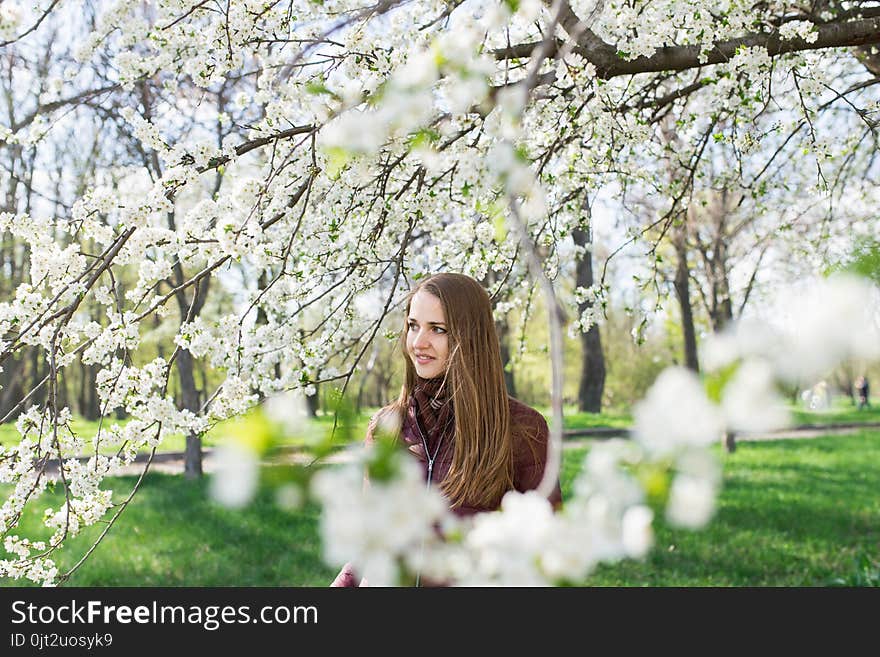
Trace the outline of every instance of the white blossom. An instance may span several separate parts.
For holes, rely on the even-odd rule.
[[[759,432],[770,431],[787,426],[789,416],[785,403],[776,390],[772,368],[768,362],[749,359],[745,361],[738,369],[732,380],[726,386],[723,393],[722,408],[724,412],[727,426],[736,431],[749,432]]]
[[[397,585],[401,562],[434,538],[434,525],[442,520],[448,511],[442,496],[433,488],[426,488],[420,466],[408,457],[397,460],[400,475],[389,482],[373,481],[364,488],[362,465],[371,453],[365,449],[355,464],[332,470],[321,470],[312,480],[312,492],[322,502],[321,529],[326,561],[339,566],[350,561],[371,586]]]
[[[709,445],[719,439],[723,426],[721,413],[708,399],[696,375],[688,369],[673,366],[663,371],[649,390],[644,400],[636,404],[634,411],[634,438],[649,448],[660,452],[672,450],[680,446],[695,445]]]
[[[253,450],[234,442],[216,447],[213,457],[215,461],[215,471],[211,478],[210,495],[218,503],[231,508],[241,508],[247,505],[252,499],[256,491],[259,477],[259,464],[257,456]]]

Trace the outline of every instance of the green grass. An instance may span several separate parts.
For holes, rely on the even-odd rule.
[[[608,411],[600,413],[594,413],[578,412],[574,409],[565,408],[564,413],[564,429],[570,429],[599,428],[628,428],[632,423],[632,417],[630,413],[622,411]],[[541,409],[545,416],[549,421],[552,414],[549,409]]]
[[[332,415],[320,415],[307,421],[299,435],[290,437],[283,442],[290,445],[302,444],[303,440],[314,439],[318,434],[323,435],[332,429],[334,419]],[[97,433],[100,421],[91,421],[75,417],[71,422],[71,427],[76,434],[88,440]],[[212,447],[222,443],[226,437],[226,422],[219,423],[203,436],[202,443],[204,447]],[[156,452],[182,452],[185,448],[185,437],[181,434],[173,434],[164,438]],[[20,438],[14,422],[0,423],[0,445],[8,446],[17,444]],[[364,435],[370,415],[364,414],[356,420],[352,433],[360,439]],[[115,423],[124,427],[128,420],[105,419],[103,425],[104,431]],[[112,454],[117,448],[103,448],[99,451],[103,454]],[[145,448],[140,451],[148,453],[151,449]]]
[[[828,411],[812,411],[804,409],[801,405],[790,406],[793,424],[820,424],[880,422],[880,403],[861,411],[852,405],[848,397],[836,397]],[[592,428],[626,428],[632,425],[632,414],[626,409],[607,410],[601,413],[579,413],[573,405],[564,408],[564,428],[568,430]],[[318,433],[329,431],[333,423],[333,415],[320,415],[309,420],[303,428],[302,435],[314,437]],[[71,424],[76,434],[88,437],[94,435],[97,431],[100,422],[75,418]],[[182,452],[186,446],[184,436],[178,434],[166,437],[157,452]],[[13,421],[0,425],[0,445],[15,445],[19,438]],[[222,443],[225,436],[225,423],[220,423],[203,437],[203,446],[210,447]],[[353,431],[354,440],[360,440],[364,434],[370,417],[376,409],[365,409],[357,419]],[[548,408],[540,406],[539,411],[550,421],[553,412]],[[105,420],[105,427],[115,422],[123,426],[128,420]],[[302,436],[288,438],[289,445],[302,440]],[[102,453],[112,453],[112,449],[102,449]]]
[[[81,436],[87,440],[98,432],[99,426],[106,430],[115,423],[124,427],[128,420],[120,420],[105,418],[103,424],[99,421],[92,421],[77,417],[71,421],[71,428],[77,436]],[[15,422],[8,422],[0,425],[0,445],[7,446],[17,444],[20,438],[15,426]],[[165,451],[182,451],[185,446],[184,436],[179,434],[166,437],[161,448]],[[109,454],[115,450],[102,448],[101,453]],[[206,437],[205,444],[211,444],[212,437]]]
[[[834,398],[829,410],[815,411],[807,409],[801,404],[789,405],[792,426],[804,424],[827,425],[842,423],[880,423],[880,402],[874,404],[868,409],[860,410],[853,405],[849,397],[840,396]],[[612,428],[626,428],[632,426],[632,415],[629,410],[617,409],[600,413],[580,413],[573,407],[565,407],[564,429],[575,429],[607,427]],[[548,408],[539,408],[549,421],[552,411]]]
[[[856,570],[876,561],[880,551],[880,468],[880,432],[864,431],[857,434],[814,439],[742,442],[735,453],[724,456],[724,483],[716,516],[706,528],[697,532],[671,528],[661,522],[656,532],[656,549],[643,561],[628,561],[600,567],[588,583],[598,586],[823,586],[832,584],[835,578],[858,582]],[[563,481],[566,493],[576,468],[575,461],[585,450],[573,450],[567,453]]]
[[[599,586],[824,586],[840,580],[851,585],[878,582],[880,542],[880,432],[864,431],[857,434],[813,439],[741,442],[735,454],[719,456],[724,462],[724,481],[717,515],[706,529],[697,532],[670,528],[659,522],[656,549],[644,560],[601,566],[587,584]],[[322,563],[315,506],[293,514],[276,508],[269,490],[262,490],[254,505],[245,512],[230,511],[208,501],[207,480],[192,482],[176,476],[151,474],[111,532],[68,583],[74,586],[325,586],[336,573]],[[62,571],[77,561],[100,529],[91,527],[84,535],[68,542],[58,559]],[[566,450],[561,481],[567,497],[587,448]],[[135,478],[123,477],[106,480],[119,500],[130,490]],[[27,516],[19,535],[38,536],[38,512],[34,510]],[[37,508],[60,504],[61,496],[56,493],[52,499],[42,499]]]
[[[813,424],[858,423],[880,422],[880,404],[876,399],[869,408],[860,410],[851,402],[850,397],[834,397],[830,409],[822,411],[813,411],[805,408],[801,405],[791,407],[793,424]]]
[[[231,510],[212,503],[207,496],[208,480],[190,481],[179,476],[150,474],[145,479],[129,506],[94,552],[69,580],[69,586],[288,586],[327,585],[337,573],[322,563],[318,524],[319,509],[312,505],[296,513],[284,511],[274,504],[272,492],[264,487],[246,512]],[[60,572],[64,572],[76,563],[103,530],[102,526],[89,528],[66,544],[56,557]],[[104,488],[114,489],[114,500],[124,500],[136,481],[134,477],[107,478]],[[29,513],[18,531],[19,535],[46,537],[46,530],[40,526],[36,513]],[[51,505],[57,507],[64,499],[57,493],[41,499],[40,510]],[[0,579],[0,585],[30,585],[25,582]]]
[[[812,411],[799,404],[789,406],[792,426],[804,424],[827,425],[841,423],[880,423],[880,402],[874,404],[868,409],[860,410],[853,405],[849,397],[841,396],[833,398],[830,409],[822,411]],[[565,407],[564,423],[565,429],[574,429],[608,427],[613,428],[626,428],[632,426],[632,415],[629,410],[617,409],[600,413],[580,413],[573,407]],[[551,414],[550,408],[539,408],[549,421]]]

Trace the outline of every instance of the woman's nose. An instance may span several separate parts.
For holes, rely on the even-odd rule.
[[[426,347],[430,345],[429,336],[428,331],[419,331],[416,336],[415,345],[417,347]]]

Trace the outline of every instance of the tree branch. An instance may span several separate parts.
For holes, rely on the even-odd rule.
[[[816,40],[810,43],[800,38],[782,40],[777,31],[753,33],[739,38],[718,42],[706,50],[701,60],[702,45],[673,46],[660,48],[650,57],[641,57],[628,61],[621,58],[616,47],[604,41],[588,28],[581,27],[581,21],[567,5],[560,23],[570,33],[580,33],[573,51],[586,59],[596,67],[598,77],[604,79],[641,73],[685,70],[728,61],[734,56],[739,48],[758,47],[766,48],[770,56],[793,52],[880,44],[880,17],[822,24],[816,26]],[[530,58],[537,47],[543,44],[552,48],[545,56],[552,56],[565,44],[561,39],[551,43],[545,41],[520,44],[493,51],[496,59]]]

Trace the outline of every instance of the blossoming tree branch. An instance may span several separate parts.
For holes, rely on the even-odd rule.
[[[609,295],[609,279],[579,278],[572,295],[560,291],[579,263],[592,262],[590,207],[601,194],[618,194],[632,214],[622,218],[625,247],[641,249],[646,286],[663,271],[662,254],[672,247],[686,270],[709,225],[700,210],[723,190],[737,228],[717,233],[727,243],[740,238],[744,262],[754,252],[822,258],[833,239],[867,216],[873,196],[880,2],[694,2],[382,1],[377,3],[159,0],[154,2],[45,0],[0,5],[4,107],[0,133],[3,296],[0,300],[0,422],[15,421],[20,441],[0,447],[0,481],[9,492],[0,509],[0,527],[8,557],[0,562],[0,575],[50,584],[66,580],[51,556],[71,536],[100,521],[112,526],[132,497],[119,501],[101,484],[106,474],[174,434],[187,435],[187,471],[200,474],[200,438],[210,427],[286,390],[312,394],[322,382],[346,387],[376,340],[385,339],[410,283],[431,271],[456,270],[486,282],[500,318],[525,308],[538,283],[553,313],[553,335],[594,330]],[[450,523],[437,499],[412,508],[406,531],[383,533],[382,523],[356,523],[384,505],[358,498],[357,477],[347,470],[322,473],[313,490],[323,501],[328,560],[355,560],[380,584],[423,570],[446,582],[579,582],[597,561],[645,554],[655,512],[694,528],[709,520],[720,477],[707,449],[724,430],[776,426],[774,381],[801,380],[846,357],[873,355],[871,344],[838,336],[828,315],[861,317],[874,292],[849,279],[826,284],[829,303],[792,310],[808,335],[788,336],[784,327],[724,333],[703,358],[708,385],[684,368],[663,373],[636,413],[636,441],[592,451],[572,500],[555,516],[539,494],[511,495],[500,512],[438,535],[434,527]],[[46,541],[18,535],[18,522],[49,485],[64,487],[65,502],[45,511]],[[94,435],[73,431],[71,407],[74,386],[102,420]],[[418,501],[411,472],[401,463],[399,473],[369,495]],[[556,379],[552,427],[558,456],[561,425],[561,387]],[[533,534],[523,537],[521,516],[529,516]],[[718,249],[703,249],[706,262],[717,263]],[[736,317],[721,304],[715,309],[722,320]]]

